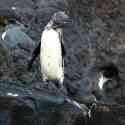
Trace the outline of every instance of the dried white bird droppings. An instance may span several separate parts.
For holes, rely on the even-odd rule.
[[[20,96],[16,93],[14,94],[12,93],[7,93],[8,96],[12,96],[15,97]]]
[[[16,7],[12,6],[14,7],[11,7],[12,10],[16,10]]]

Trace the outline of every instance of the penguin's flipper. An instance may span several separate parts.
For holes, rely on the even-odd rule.
[[[66,54],[65,48],[63,43],[61,42],[62,55],[63,56],[67,55]]]
[[[61,38],[61,44],[62,54],[63,58],[66,54],[66,51],[64,46],[63,35],[61,34],[59,34],[60,40]]]
[[[39,54],[40,54],[40,51],[41,41],[36,48],[34,50],[32,54],[32,57],[28,64],[28,70],[30,70],[34,61]]]

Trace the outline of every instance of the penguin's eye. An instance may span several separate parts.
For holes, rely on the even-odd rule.
[[[56,22],[53,23],[53,28],[63,27],[64,25],[64,24]]]

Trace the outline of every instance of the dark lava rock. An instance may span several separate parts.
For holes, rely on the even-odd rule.
[[[34,45],[34,41],[25,33],[21,30],[21,26],[11,25],[12,24],[8,25],[4,32],[2,34],[3,41],[5,44],[9,49],[13,49],[19,47],[21,49],[23,49],[27,51],[31,51],[32,48],[33,50]]]
[[[119,72],[120,80],[111,84],[115,84],[117,82],[122,86],[118,88],[107,86],[108,90],[101,94],[105,97],[108,97],[108,102],[118,103],[125,104],[125,94],[124,90],[125,86],[124,84],[125,78],[124,79],[125,71],[125,60],[124,62],[125,54],[124,49],[125,39],[124,35],[125,31],[124,0],[105,0],[101,1],[97,0],[55,0],[48,1],[44,0],[27,0],[23,1],[9,0],[1,0],[0,6],[9,9],[13,9],[10,7],[17,7],[14,11],[20,22],[24,24],[28,29],[26,37],[29,37],[36,41],[36,46],[40,40],[41,33],[44,27],[47,23],[53,13],[59,10],[63,10],[71,16],[74,22],[71,27],[64,28],[64,40],[67,53],[65,59],[65,77],[64,84],[68,91],[68,95],[81,103],[85,103],[85,100],[93,101],[96,97],[91,93],[94,91],[98,91],[98,87],[97,85],[99,73],[98,66],[107,64],[108,63],[114,63],[118,68]],[[15,88],[23,84],[25,84],[30,90],[38,83],[42,84],[42,80],[39,65],[39,60],[35,61],[31,72],[27,72],[27,63],[31,56],[31,51],[25,51],[28,46],[30,49],[30,45],[25,43],[19,44],[19,48],[15,48],[13,51],[4,49],[7,54],[7,61],[1,58],[4,61],[1,61],[0,74],[1,80],[6,80],[13,84],[17,84]],[[39,114],[38,116],[46,116],[42,118],[38,118],[39,123],[43,122],[46,125],[50,123],[54,124],[63,125],[72,125],[72,117],[68,118],[69,114],[74,114],[79,112],[74,109],[71,112],[67,111],[67,115],[63,114],[60,121],[56,116],[54,121],[52,120],[55,115],[58,115],[60,118],[61,113],[60,110],[55,108],[54,114],[49,114],[48,110]],[[58,94],[57,89],[52,87],[51,90]],[[0,30],[2,34],[4,26]],[[51,103],[47,102],[50,107]],[[5,54],[0,54],[1,57]],[[41,95],[45,93],[44,92],[39,94]],[[41,110],[44,109],[41,105]],[[34,84],[31,87],[30,84]],[[64,120],[66,122],[61,122]],[[24,89],[24,86],[21,87]],[[14,91],[14,88],[11,90]],[[106,115],[102,116],[105,117]],[[14,38],[15,41],[15,35]],[[5,61],[5,63],[2,62]],[[27,95],[27,93],[24,94]]]
[[[70,104],[65,101],[65,97],[60,95],[56,93],[49,92],[46,90],[41,91],[33,89],[29,89],[26,87],[22,85],[22,86],[17,85],[17,83],[11,82],[6,81],[8,80],[2,81],[1,79],[0,84],[0,109],[0,116],[1,114],[0,120],[2,125],[18,125],[16,124],[23,125],[21,124],[28,125],[42,125],[40,124],[47,125],[51,125],[49,124],[56,125],[63,125],[63,124],[67,125],[71,125],[77,115],[83,115],[83,112],[76,107]]]
[[[6,96],[1,96],[0,99],[0,124],[3,125],[18,125],[16,124],[20,125],[24,124],[25,125],[33,125],[33,121],[34,113],[33,109],[23,101],[23,99],[21,100],[18,98]]]

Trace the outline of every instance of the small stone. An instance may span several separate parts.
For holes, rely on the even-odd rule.
[[[17,48],[23,49],[27,51],[31,51],[34,46],[34,41],[25,33],[20,29],[22,28],[15,25],[13,25],[10,27],[5,29],[5,33],[4,31],[2,35],[2,41],[3,39],[5,44],[8,48],[12,49]]]

